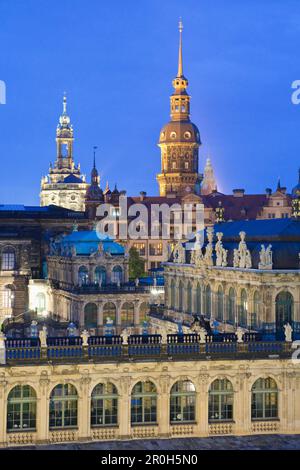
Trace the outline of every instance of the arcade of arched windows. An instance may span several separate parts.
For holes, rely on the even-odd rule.
[[[178,276],[167,280],[165,291],[166,295],[166,306],[170,315],[199,315],[222,322],[245,327],[258,328],[263,323],[274,322],[282,324],[295,321],[300,323],[300,288],[288,288],[284,286],[267,288],[258,284],[219,281],[213,280],[208,282],[203,277],[198,279]]]

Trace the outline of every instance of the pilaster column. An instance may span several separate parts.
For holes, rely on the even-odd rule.
[[[103,326],[103,302],[101,302],[98,304],[97,319],[97,327],[99,328]]]
[[[131,377],[122,377],[119,388],[120,389],[120,393],[118,407],[118,416],[120,439],[126,439],[130,438],[131,430],[131,397],[130,395]]]
[[[236,379],[234,390],[233,418],[235,422],[235,434],[247,434],[251,429],[251,419],[250,412],[251,406],[249,400],[249,395],[251,397],[251,391],[249,391],[248,383],[248,379],[251,374],[241,372]]]
[[[50,384],[50,380],[47,373],[42,373],[40,377],[39,383],[40,389],[40,395],[39,399],[37,403],[37,438],[39,442],[46,442],[49,437],[49,406]]]
[[[89,388],[91,382],[91,378],[87,374],[83,374],[80,380],[80,394],[78,398],[78,419],[79,439],[87,439],[90,435],[90,395]]]
[[[208,436],[209,432],[208,417],[208,391],[209,375],[206,371],[199,374],[198,382],[199,386],[198,391],[196,395],[196,410],[197,432],[197,436]]]
[[[7,406],[6,408],[7,398],[6,396],[7,392],[7,382],[4,377],[2,377],[0,383],[0,416],[2,416],[2,419],[0,419],[0,444],[5,442],[6,438],[6,414]]]
[[[121,305],[122,301],[120,300],[118,300],[115,302],[116,306],[116,325],[117,327],[121,326]]]
[[[135,300],[134,303],[134,326],[139,326],[139,300]]]
[[[159,426],[159,431],[158,433],[160,437],[169,437],[170,433],[170,395],[169,390],[170,376],[162,376],[160,379],[160,391],[157,404],[158,406],[157,411],[158,411],[157,415],[157,419]]]

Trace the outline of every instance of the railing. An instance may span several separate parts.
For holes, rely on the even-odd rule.
[[[21,339],[7,339],[5,343],[6,357],[6,361],[32,361],[39,360],[41,356],[40,342],[38,338],[25,338]]]
[[[68,290],[77,294],[91,294],[104,293],[108,294],[127,293],[149,293],[153,286],[149,285],[138,285],[138,286],[130,284],[122,284],[119,286],[115,284],[111,284],[105,285],[100,286],[99,284],[89,284],[73,287],[63,286],[61,283],[60,286],[63,290]],[[164,288],[160,286],[160,287],[163,293]]]
[[[151,335],[131,335],[128,339],[128,355],[131,356],[159,356],[161,353],[161,343],[162,339],[161,335],[155,334]]]
[[[48,359],[57,359],[55,360],[70,358],[81,358],[83,354],[82,343],[82,337],[47,337],[47,355]]]
[[[223,334],[223,340],[214,341],[211,336],[207,336],[205,343],[197,334],[171,334],[163,339],[161,335],[132,335],[125,339],[118,335],[108,336],[90,336],[87,342],[83,343],[82,337],[47,337],[47,345],[41,345],[39,338],[7,339],[5,343],[5,358],[7,364],[11,364],[48,361],[59,362],[63,361],[68,362],[92,360],[99,361],[127,361],[131,359],[146,361],[152,358],[156,360],[193,360],[218,359],[244,359],[256,357],[271,358],[269,357],[291,358],[293,350],[291,343],[280,341],[263,341],[252,335],[244,335],[245,341],[239,343],[233,335]]]

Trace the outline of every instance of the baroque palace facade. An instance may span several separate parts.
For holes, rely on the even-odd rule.
[[[190,97],[187,92],[188,81],[183,73],[182,48],[182,27],[180,23],[178,72],[173,82],[174,92],[171,98],[171,120],[162,128],[159,138],[161,153],[161,170],[157,177],[160,195],[152,197],[142,191],[138,197],[127,196],[125,191],[101,189],[95,158],[89,185],[74,160],[73,132],[65,98],[56,134],[57,154],[55,163],[41,183],[41,207],[0,206],[0,286],[1,290],[0,377],[0,446],[97,440],[289,433],[300,433],[300,376],[297,343],[300,339],[300,220],[300,180],[289,195],[279,182],[275,193],[268,189],[265,194],[247,195],[243,189],[234,189],[232,196],[218,192],[211,161],[207,160],[203,175],[199,172],[198,152],[201,142],[198,129],[190,120]],[[121,196],[125,197],[128,208],[139,202],[150,212],[152,204],[181,207],[185,204],[204,206],[205,239],[199,232],[190,243],[177,239],[175,218],[171,219],[170,236],[163,239],[150,239],[151,221],[140,237],[128,241],[122,238],[119,216]],[[145,260],[145,269],[156,268],[163,262],[165,286],[158,285],[156,280],[143,285],[143,279],[129,280],[129,250],[133,245]],[[115,222],[116,240],[98,229],[101,205],[110,203]]]

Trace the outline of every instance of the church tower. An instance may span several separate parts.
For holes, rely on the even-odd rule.
[[[204,170],[204,176],[202,182],[201,189],[201,193],[202,195],[206,195],[210,194],[214,191],[217,191],[217,185],[213,169],[210,158],[207,158],[206,163]]]
[[[97,208],[104,200],[103,192],[100,186],[100,178],[96,166],[96,151],[97,147],[94,147],[94,153],[93,168],[91,172],[91,183],[86,193],[86,211],[90,219],[96,219],[96,214]]]
[[[85,176],[81,174],[80,165],[76,166],[73,157],[74,132],[67,110],[67,100],[65,95],[63,101],[63,112],[59,119],[59,123],[56,132],[56,144],[57,152],[54,167],[50,163],[49,174],[41,179],[41,183],[40,202],[41,206],[51,205],[51,204],[79,211],[85,211],[85,198],[88,185],[85,180]]]
[[[158,144],[161,150],[161,173],[157,175],[157,179],[159,186],[160,196],[165,196],[169,194],[174,194],[178,196],[183,196],[189,193],[199,194],[200,190],[201,178],[198,172],[198,149],[201,144],[199,131],[196,125],[190,121],[190,97],[186,90],[188,86],[188,81],[183,73],[182,46],[182,34],[183,26],[181,20],[179,23],[179,46],[178,69],[177,75],[173,81],[174,93],[170,96],[171,117],[171,121],[162,128]]]

